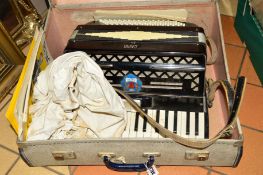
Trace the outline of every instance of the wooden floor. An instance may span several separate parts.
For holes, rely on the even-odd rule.
[[[249,53],[246,53],[244,63],[241,74],[244,75],[248,78],[248,83],[240,114],[240,118],[244,135],[244,151],[242,159],[238,167],[237,168],[221,167],[194,167],[172,166],[162,166],[157,168],[161,175],[242,175],[263,175],[263,168],[262,164],[263,160],[263,99],[263,89],[252,65],[249,57]],[[0,128],[0,175],[4,174],[13,175],[55,175],[59,174],[72,175],[118,175],[116,174],[126,175],[146,174],[144,173],[119,173],[109,170],[104,166],[76,166],[70,167],[66,166],[52,167],[43,167],[31,168],[26,165],[19,156],[16,144],[16,136],[9,124],[4,116],[8,105],[12,96],[12,91],[1,103]],[[232,83],[235,83],[236,78],[245,49],[240,40],[233,27],[234,19],[233,17],[226,16],[222,16],[222,20],[225,44]]]

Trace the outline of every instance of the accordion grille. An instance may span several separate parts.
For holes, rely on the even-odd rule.
[[[135,63],[133,62],[142,63],[150,63],[169,64],[184,64],[199,65],[203,64],[199,58],[186,56],[162,56],[142,55],[121,55],[107,54],[103,55],[97,54],[88,55],[91,57],[97,62],[130,62]]]

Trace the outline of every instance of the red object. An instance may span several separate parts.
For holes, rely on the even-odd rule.
[[[128,86],[128,88],[134,89],[135,87],[133,82],[130,82]]]

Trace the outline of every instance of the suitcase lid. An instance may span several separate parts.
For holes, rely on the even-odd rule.
[[[50,6],[51,8],[55,8],[57,7],[65,9],[68,8],[72,8],[91,7],[107,7],[124,6],[128,6],[155,5],[161,5],[179,3],[185,3],[183,4],[190,3],[197,3],[212,2],[216,0],[49,0]]]

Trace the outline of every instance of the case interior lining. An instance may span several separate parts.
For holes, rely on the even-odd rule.
[[[191,22],[196,23],[204,28],[207,35],[213,38],[215,42],[218,47],[218,55],[217,62],[213,65],[207,66],[206,77],[214,79],[214,80],[225,79],[227,78],[225,66],[224,57],[221,38],[222,38],[220,31],[220,25],[218,16],[217,12],[217,8],[215,4],[210,2],[196,5],[194,4],[186,4],[184,7],[189,13],[188,21]],[[48,47],[52,57],[55,58],[63,53],[63,51],[72,33],[76,27],[80,24],[84,24],[92,20],[92,16],[88,16],[85,20],[76,18],[76,13],[86,13],[87,11],[91,12],[95,10],[91,8],[81,9],[64,9],[62,10],[53,8],[50,12],[48,23],[46,27],[46,39]],[[209,136],[211,137],[218,133],[226,124],[228,120],[227,109],[226,103],[224,98],[221,92],[216,92],[214,104],[213,108],[209,109],[209,121],[210,131]],[[183,8],[179,5],[168,6],[164,5],[162,6],[128,7],[129,10],[134,9],[170,9]],[[119,9],[123,10],[127,8],[123,7],[112,7],[110,8],[99,8],[102,9]],[[237,139],[238,135],[238,132],[236,128],[232,137]]]

